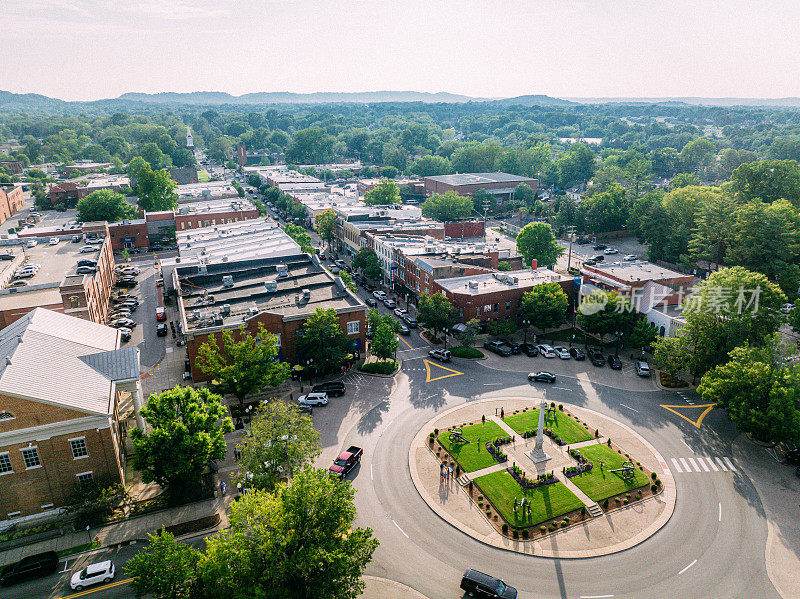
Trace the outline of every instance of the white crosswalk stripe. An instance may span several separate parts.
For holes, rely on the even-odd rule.
[[[703,473],[726,472],[736,472],[737,469],[732,460],[725,456],[720,457],[700,456],[696,456],[689,457],[670,458],[673,469],[676,473],[683,474]]]

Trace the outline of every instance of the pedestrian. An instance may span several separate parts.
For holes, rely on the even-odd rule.
[[[220,486],[220,494],[221,496],[225,495],[226,489],[226,485],[224,481],[220,481],[219,488]]]

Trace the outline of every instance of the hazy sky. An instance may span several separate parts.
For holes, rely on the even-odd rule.
[[[0,89],[16,92],[34,92],[71,100],[113,97],[128,91],[226,91],[235,95],[259,91],[357,91],[390,90],[442,91],[492,97],[542,93],[554,96],[709,96],[766,97],[800,96],[800,3],[795,0],[527,0],[406,0],[357,2],[345,0],[1,0],[0,15],[4,33],[0,37]]]

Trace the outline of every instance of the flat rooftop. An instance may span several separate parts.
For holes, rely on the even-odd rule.
[[[558,283],[572,281],[573,277],[560,274],[545,268],[534,269],[490,273],[461,277],[441,279],[436,279],[437,284],[452,293],[464,295],[479,295],[504,291],[510,289],[528,289],[544,283],[554,282]]]
[[[531,180],[531,178],[510,174],[498,172],[489,172],[485,173],[468,173],[425,177],[425,180],[429,180],[451,185],[473,185],[491,183],[502,183],[521,182]]]
[[[246,210],[256,210],[255,205],[248,198],[225,198],[203,199],[187,203],[180,203],[175,210],[176,214],[181,215],[200,214],[218,212],[224,212]]]
[[[198,199],[220,197],[238,197],[238,192],[229,182],[223,181],[210,181],[207,182],[178,185],[175,190],[178,195],[179,202],[191,201],[193,199]]]
[[[590,274],[596,271],[601,274],[611,275],[616,278],[630,283],[634,283],[642,281],[656,281],[692,277],[692,275],[682,273],[645,261],[638,261],[623,262],[599,263],[592,267],[584,267],[585,271]]]
[[[396,234],[392,233],[376,233],[375,241],[385,244],[395,249],[401,249],[405,255],[439,254],[443,255],[472,254],[483,254],[488,251],[499,251],[495,246],[490,244],[458,241],[443,241],[429,236]]]
[[[367,308],[357,297],[345,288],[341,281],[320,265],[316,258],[304,253],[292,256],[222,264],[209,265],[206,273],[197,273],[179,268],[177,272],[181,290],[179,297],[186,319],[187,329],[191,331],[236,326],[258,311],[277,314],[290,319],[305,318],[319,308],[333,308],[339,311],[356,311]],[[232,276],[233,286],[223,287],[223,276]],[[286,267],[286,276],[279,278],[278,266]],[[304,296],[303,290],[308,290],[308,297]]]
[[[370,206],[362,202],[357,202],[338,207],[336,211],[344,220],[351,221],[377,219],[383,218],[406,219],[418,219],[422,218],[422,210],[419,206],[415,206],[396,204],[385,206]]]

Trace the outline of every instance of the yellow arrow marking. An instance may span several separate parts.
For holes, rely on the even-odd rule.
[[[410,349],[414,349],[404,338],[398,335],[396,335],[399,341],[401,341]]]
[[[436,363],[430,361],[426,359],[422,359],[425,364],[427,375],[425,382],[430,382],[464,374],[463,372],[458,371],[448,368]],[[431,366],[444,370],[451,374],[447,374],[433,378],[431,378]]]
[[[683,405],[661,405],[660,407],[664,408],[682,418],[699,429],[704,418],[715,406],[715,404],[702,404],[700,405],[695,405],[691,406]],[[703,409],[702,413],[699,416],[696,421],[694,421],[677,411],[679,409],[685,410],[696,409]]]

